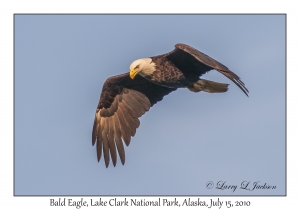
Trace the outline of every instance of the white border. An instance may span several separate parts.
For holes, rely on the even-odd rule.
[[[172,1],[172,6],[168,1],[162,2],[161,0],[135,1],[130,0],[124,1],[67,1],[58,0],[46,1],[29,0],[25,1],[16,0],[12,1],[2,0],[0,4],[1,16],[0,20],[1,28],[0,50],[1,54],[0,71],[0,94],[1,98],[0,121],[0,141],[1,139],[0,154],[1,173],[0,182],[0,209],[41,209],[56,208],[49,206],[50,201],[50,197],[14,197],[13,194],[13,14],[18,13],[255,13],[287,13],[287,53],[288,57],[287,61],[288,73],[287,71],[288,90],[287,123],[288,127],[287,140],[288,157],[287,197],[220,197],[221,200],[250,200],[252,205],[246,209],[282,209],[297,206],[297,200],[296,192],[298,192],[299,162],[299,126],[296,121],[300,118],[298,110],[299,106],[296,100],[299,98],[298,83],[297,79],[300,71],[298,62],[299,58],[299,17],[299,13],[296,1],[259,1],[255,0],[247,1],[193,1],[185,0],[184,3]],[[73,207],[66,207],[63,209],[77,209]],[[209,200],[211,197],[203,197],[204,200]],[[74,197],[74,199],[79,199],[79,197]]]

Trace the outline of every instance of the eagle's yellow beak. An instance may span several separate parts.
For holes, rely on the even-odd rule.
[[[133,79],[134,79],[134,78],[138,72],[138,69],[130,69],[130,78]]]

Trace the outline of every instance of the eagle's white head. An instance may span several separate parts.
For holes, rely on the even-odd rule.
[[[151,61],[153,60],[150,58],[144,58],[136,60],[130,65],[130,78],[133,79],[138,74],[142,75],[140,76],[144,76],[151,75],[155,70],[155,63]]]

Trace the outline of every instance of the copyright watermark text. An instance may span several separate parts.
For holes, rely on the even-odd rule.
[[[271,185],[265,182],[255,181],[254,182],[250,181],[242,181],[241,183],[237,184],[232,184],[228,183],[225,181],[218,181],[216,182],[208,181],[205,186],[208,190],[209,189],[228,190],[232,192],[234,192],[238,189],[250,191],[259,190],[274,190],[276,189],[276,185]]]

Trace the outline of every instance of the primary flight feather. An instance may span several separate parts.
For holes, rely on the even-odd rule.
[[[219,93],[228,91],[228,84],[220,83],[202,79],[199,77],[212,69],[214,69],[221,73],[231,80],[248,96],[248,91],[244,84],[236,74],[231,71],[225,66],[217,61],[189,46],[184,44],[176,44],[174,50],[165,54],[148,58],[139,59],[133,62],[130,66],[130,72],[108,78],[104,83],[95,116],[92,134],[92,145],[96,143],[97,157],[99,162],[103,153],[105,164],[107,168],[111,157],[114,166],[116,165],[118,153],[123,166],[125,162],[125,154],[123,142],[128,146],[140,123],[138,118],[146,112],[156,103],[162,100],[164,96],[179,88],[188,88],[190,91],[197,92],[203,91],[211,93]]]

